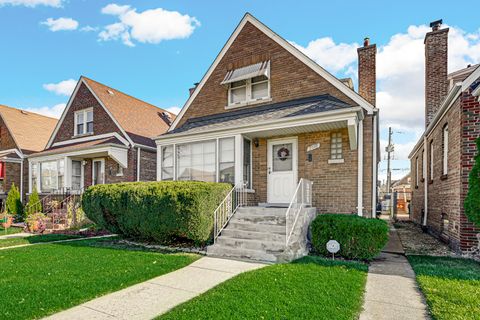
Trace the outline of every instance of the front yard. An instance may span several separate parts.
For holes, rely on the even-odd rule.
[[[273,265],[257,270],[244,273],[177,307],[158,319],[266,319],[356,319],[360,313],[362,304],[367,272],[367,266],[362,263],[333,261],[315,257],[307,257],[293,263]]]
[[[91,239],[65,243],[49,244],[4,250],[0,252],[0,319],[26,319],[39,318],[69,308],[107,293],[115,291],[186,266],[199,257],[191,254],[164,254],[160,253],[116,248],[110,239]]]
[[[480,293],[480,264],[472,260],[458,258],[444,257],[420,256],[409,256],[408,258],[416,274],[416,278],[425,297],[431,313],[434,319],[457,320],[480,319],[480,305],[479,301]]]

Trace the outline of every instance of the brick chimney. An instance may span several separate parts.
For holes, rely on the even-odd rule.
[[[448,28],[440,29],[443,20],[438,20],[431,23],[430,24],[432,31],[426,34],[424,42],[425,46],[425,128],[429,125],[436,113],[439,109],[441,104],[448,92],[447,66],[448,64]]]
[[[360,95],[370,103],[375,106],[376,102],[376,52],[377,52],[375,44],[370,44],[370,40],[368,37],[364,39],[363,47],[357,48],[358,56],[358,76],[359,86],[358,91]]]
[[[190,88],[189,89],[189,95],[191,96],[195,90],[199,83],[197,82],[198,83],[194,83],[194,87]]]

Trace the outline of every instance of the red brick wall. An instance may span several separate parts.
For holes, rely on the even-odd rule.
[[[156,161],[157,159],[156,152],[147,151],[142,149],[140,155],[140,180],[143,181],[156,181]]]
[[[271,59],[271,101],[265,103],[275,103],[305,97],[324,94],[329,94],[355,106],[356,104],[323,78],[251,24],[247,23],[222,59],[188,109],[179,123],[178,128],[189,118],[221,113],[226,109],[228,91],[226,87],[220,84],[229,70]]]
[[[94,135],[116,132],[123,136],[120,130],[116,125],[111,118],[84,84],[82,84],[79,89],[55,137],[54,142],[69,140],[73,138],[74,132],[74,113],[77,111],[89,108],[93,108],[93,119]]]
[[[357,49],[358,55],[358,76],[359,86],[358,91],[361,96],[373,105],[375,106],[376,102],[376,45],[375,44],[359,48]]]

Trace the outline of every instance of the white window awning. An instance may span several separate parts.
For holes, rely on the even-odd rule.
[[[264,61],[255,64],[236,69],[228,71],[224,79],[221,83],[222,85],[255,77],[260,76],[265,76],[270,79],[270,61]]]

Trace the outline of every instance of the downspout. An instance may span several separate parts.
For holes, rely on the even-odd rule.
[[[137,182],[140,181],[140,154],[141,150],[139,146],[137,149]]]
[[[378,113],[374,113],[373,118],[373,139],[372,168],[373,172],[372,177],[372,217],[376,219],[376,214],[377,192],[377,169],[378,171],[377,162],[377,138],[378,140],[377,133],[378,124],[377,121],[378,117]]]
[[[23,174],[23,170],[24,160],[23,157],[21,161],[20,176],[20,198],[23,203],[23,181],[24,179]]]
[[[427,153],[427,138],[425,135],[424,140],[424,153],[423,166],[422,170],[425,174],[424,181],[424,213],[423,226],[427,225],[428,205],[428,170],[426,170],[426,166],[427,162],[426,159],[428,158]],[[430,157],[432,156],[431,154]]]
[[[357,215],[359,216],[363,216],[363,119],[359,121],[358,128],[358,171],[357,182],[358,186],[357,197]]]

